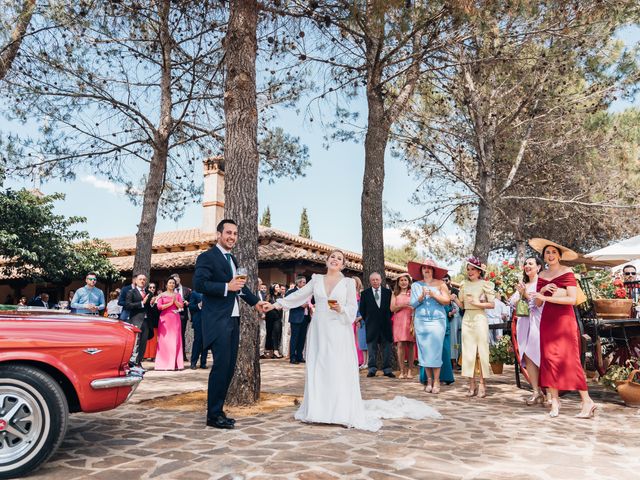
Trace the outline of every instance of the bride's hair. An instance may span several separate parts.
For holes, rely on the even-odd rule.
[[[335,253],[339,253],[342,255],[343,267],[346,265],[346,256],[344,252],[342,250],[338,249],[332,249],[334,250],[330,251],[328,255],[327,254],[326,262],[328,262],[329,258]]]

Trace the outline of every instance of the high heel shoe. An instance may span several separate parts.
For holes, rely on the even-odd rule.
[[[483,398],[487,397],[486,396],[486,388],[485,386],[481,384],[478,388],[478,397]]]
[[[427,384],[424,388],[424,392],[428,393],[432,393],[433,388],[431,384]]]
[[[574,416],[576,417],[574,418],[585,419],[593,418],[597,409],[597,406],[594,402],[591,407],[589,411],[586,413],[581,412]]]
[[[544,395],[540,392],[536,393],[534,393],[530,398],[526,399],[526,405],[531,406],[531,405],[542,404],[544,403],[545,399]]]
[[[439,394],[440,392],[440,384],[436,385],[434,384],[432,391],[433,394]]]
[[[465,395],[468,397],[472,397],[476,395],[476,388],[475,385],[472,389],[471,386],[466,393]]]
[[[551,411],[550,409],[549,415],[551,418],[555,418],[559,416],[560,404],[559,400],[555,406],[552,402],[552,404]]]

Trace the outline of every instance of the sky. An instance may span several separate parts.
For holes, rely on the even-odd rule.
[[[360,221],[360,198],[364,165],[364,146],[362,142],[335,143],[328,149],[323,148],[323,130],[316,112],[314,122],[309,122],[304,115],[293,110],[281,110],[276,122],[292,135],[299,136],[302,143],[308,146],[311,165],[305,172],[305,176],[294,180],[278,179],[274,184],[260,183],[259,188],[259,214],[269,205],[273,227],[292,233],[298,233],[300,214],[303,208],[307,209],[313,239],[356,252],[362,252]],[[75,182],[63,182],[53,179],[41,184],[40,189],[45,195],[60,191],[66,194],[65,200],[57,203],[55,212],[67,216],[82,216],[88,219],[80,228],[88,231],[91,236],[101,238],[130,235],[135,235],[142,207],[133,206],[123,193],[123,188],[95,175],[93,171],[78,171]],[[383,200],[389,209],[401,212],[407,219],[421,215],[420,208],[409,204],[408,200],[418,184],[402,160],[386,155],[386,174]],[[184,216],[177,222],[159,217],[156,232],[200,227],[203,221],[200,202],[187,206]],[[628,45],[640,41],[640,29],[632,28],[621,31],[619,35]],[[396,246],[404,244],[397,229],[385,229],[385,243]],[[32,128],[9,124],[4,118],[0,118],[0,131],[23,131],[27,134],[33,134]],[[18,181],[14,180],[5,181],[5,187],[16,188],[23,187],[32,188],[34,184],[28,179]],[[361,111],[366,111],[366,105],[361,98],[352,106]],[[613,108],[618,110],[630,104],[619,101]],[[305,105],[299,106],[303,113]],[[325,114],[331,114],[328,107]]]

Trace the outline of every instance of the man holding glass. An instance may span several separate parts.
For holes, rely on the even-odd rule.
[[[236,260],[231,252],[238,239],[237,225],[233,220],[224,219],[217,226],[217,244],[197,257],[194,278],[194,289],[203,294],[203,305],[201,313],[203,336],[203,347],[211,349],[214,362],[209,376],[208,387],[207,416],[206,424],[215,428],[234,429],[235,420],[226,417],[223,408],[227,393],[235,370],[239,341],[239,325],[240,311],[238,298],[242,298],[247,303],[261,312],[268,303],[261,300],[245,286],[247,279],[246,272],[239,268]]]

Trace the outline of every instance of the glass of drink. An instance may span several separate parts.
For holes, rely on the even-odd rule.
[[[248,270],[245,268],[241,267],[236,269],[236,278],[240,279],[241,280],[246,280],[248,276]],[[238,294],[240,296],[244,295],[241,289]]]
[[[330,308],[331,308],[335,307],[338,303],[338,301],[334,299],[328,299],[328,301],[327,301]]]

